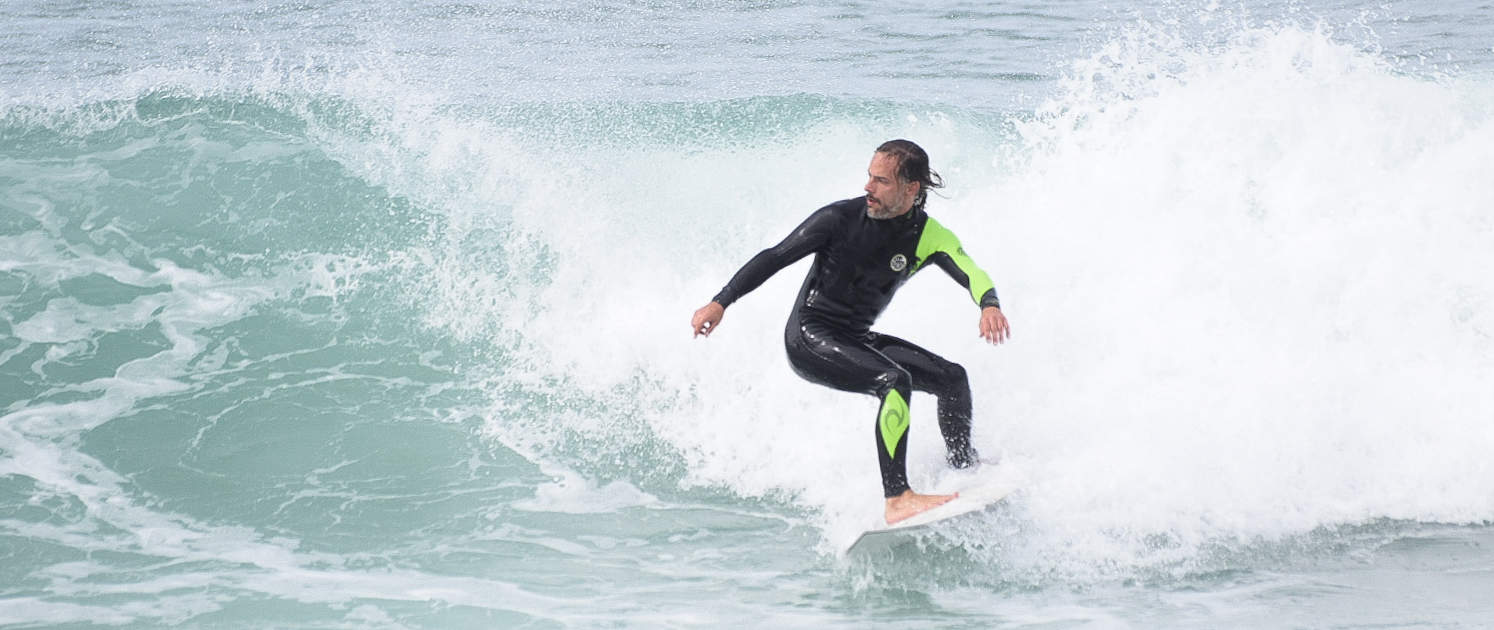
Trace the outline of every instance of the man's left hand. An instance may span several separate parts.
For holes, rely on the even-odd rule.
[[[992,344],[1000,344],[1011,337],[1010,326],[1007,319],[999,308],[993,306],[982,309],[979,327],[980,336]]]

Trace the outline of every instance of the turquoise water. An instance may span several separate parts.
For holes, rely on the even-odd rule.
[[[1486,3],[1172,3],[1120,8],[1097,2],[880,4],[854,2],[566,2],[547,6],[407,3],[0,3],[0,627],[777,627],[1117,628],[1484,627],[1494,615],[1494,479],[1487,454],[1494,450],[1494,183],[1494,7]],[[858,194],[871,148],[893,136],[920,141],[950,186],[929,207],[996,279],[1016,336],[999,349],[978,344],[969,299],[938,274],[909,283],[878,326],[965,364],[976,387],[976,443],[1025,480],[1001,508],[932,530],[883,555],[843,558],[835,551],[881,511],[869,423],[876,402],[804,384],[785,364],[779,332],[804,266],[789,268],[735,306],[711,340],[691,340],[685,321],[744,261],[826,202]],[[916,488],[945,484],[931,400],[914,397],[909,470]]]

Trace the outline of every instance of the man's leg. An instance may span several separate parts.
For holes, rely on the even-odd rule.
[[[889,335],[874,333],[869,345],[879,353],[906,369],[912,378],[913,389],[933,394],[937,397],[937,412],[939,425],[947,450],[947,460],[953,468],[967,468],[978,461],[978,454],[971,442],[972,413],[971,394],[967,375],[963,367],[908,341]]]
[[[898,496],[909,490],[906,471],[907,431],[910,422],[909,411],[906,396],[907,389],[892,388],[882,396],[875,428],[875,439],[884,488],[884,497],[890,498]]]
[[[887,522],[895,522],[949,500],[953,495],[919,495],[911,491],[907,483],[906,460],[909,419],[908,400],[912,391],[912,378],[908,371],[872,348],[863,339],[812,323],[797,325],[791,323],[786,334],[786,345],[791,365],[799,375],[813,382],[841,390],[875,395],[880,401],[874,432],[887,507]]]

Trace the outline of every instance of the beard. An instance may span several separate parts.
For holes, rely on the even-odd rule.
[[[867,206],[866,210],[867,216],[873,219],[886,219],[895,218],[903,213],[896,212],[883,201],[870,195],[867,195]]]

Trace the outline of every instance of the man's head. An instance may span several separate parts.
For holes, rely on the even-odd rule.
[[[920,146],[908,140],[897,139],[886,142],[878,147],[868,169],[868,181],[865,187],[867,195],[867,214],[874,219],[885,219],[900,216],[915,207],[921,207],[925,201],[928,189],[942,187],[942,180],[938,174],[930,169],[928,156]]]

